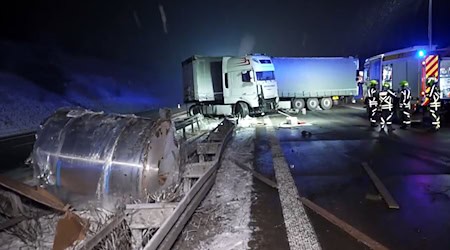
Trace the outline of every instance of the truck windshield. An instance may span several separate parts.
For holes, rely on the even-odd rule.
[[[275,78],[274,71],[264,71],[260,72],[256,72],[257,80],[274,80]]]

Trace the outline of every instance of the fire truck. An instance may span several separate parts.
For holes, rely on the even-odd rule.
[[[411,96],[412,112],[416,112],[421,110],[421,104],[423,104],[426,87],[426,79],[430,77],[437,77],[441,93],[441,98],[443,110],[448,110],[450,101],[450,49],[437,49],[437,46],[415,46],[385,53],[366,59],[364,66],[364,81],[376,80],[380,83],[378,87],[381,91],[382,82],[389,82],[393,90],[400,92],[400,87],[399,83],[403,80],[408,81],[411,92]],[[368,93],[365,89],[363,93]]]

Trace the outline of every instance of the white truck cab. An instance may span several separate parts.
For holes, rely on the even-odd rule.
[[[185,93],[185,102],[195,103],[190,110],[191,114],[197,113],[223,115],[227,115],[236,114],[240,116],[245,116],[251,114],[263,114],[277,109],[278,93],[277,84],[275,79],[274,68],[271,58],[264,55],[247,55],[242,57],[205,57],[195,56],[184,61],[183,64],[183,78]],[[220,84],[217,80],[220,73],[221,79]]]

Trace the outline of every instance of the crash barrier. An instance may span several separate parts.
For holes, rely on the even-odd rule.
[[[118,212],[116,216],[107,223],[98,233],[79,244],[75,249],[107,249],[109,242],[116,242],[123,246],[133,246],[133,249],[170,249],[195,210],[211,188],[214,183],[217,170],[221,161],[221,157],[226,145],[231,138],[233,130],[235,126],[230,120],[225,119],[202,140],[196,143],[196,149],[192,152],[187,152],[189,159],[187,163],[182,166],[181,177],[182,175],[182,184],[180,187],[183,195],[180,201],[163,202],[132,204],[126,204],[124,210]]]
[[[176,120],[174,121],[175,125],[177,131],[181,129],[183,133],[183,138],[185,139],[187,138],[186,133],[186,127],[190,126],[191,127],[191,131],[193,132],[195,127],[194,127],[196,124],[197,129],[200,130],[200,120],[204,118],[203,117],[201,114],[197,114],[197,115],[189,117],[184,119]]]

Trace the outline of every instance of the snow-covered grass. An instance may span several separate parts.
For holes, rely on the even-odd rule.
[[[36,130],[41,122],[58,108],[64,106],[72,106],[72,104],[56,94],[47,91],[38,87],[31,82],[17,76],[0,72],[0,137],[12,134],[26,132]]]
[[[0,137],[35,130],[41,122],[58,108],[65,106],[79,106],[96,111],[103,111],[111,113],[136,113],[163,107],[173,107],[181,101],[181,83],[166,82],[148,68],[139,69],[112,62],[89,57],[77,57],[44,45],[22,44],[14,42],[0,41],[0,51],[2,55],[0,62]]]

